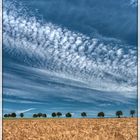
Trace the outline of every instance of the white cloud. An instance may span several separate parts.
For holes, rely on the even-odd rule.
[[[17,110],[9,108],[3,108],[3,111],[6,113],[10,113],[15,112],[17,114],[29,112],[36,109],[37,108],[32,108],[21,110]]]
[[[16,103],[29,104],[44,104],[41,102],[37,102],[33,101],[23,100],[24,98],[20,99],[17,99],[19,100],[13,99],[3,99],[4,102]],[[22,97],[22,95],[19,96]],[[8,95],[9,95],[9,94],[8,93]]]
[[[16,111],[17,114],[29,112],[33,110],[35,110],[35,108],[30,108],[28,109]]]
[[[90,87],[98,90],[109,91],[135,91],[136,87],[137,78],[136,61],[136,51],[128,47],[128,52],[125,52],[124,49],[125,45],[124,45],[119,41],[113,40],[114,44],[108,41],[108,44],[105,45],[103,41],[100,41],[100,38],[90,38],[80,33],[70,31],[64,28],[54,25],[50,23],[41,23],[34,18],[36,17],[28,18],[27,12],[23,14],[23,16],[19,15],[17,10],[13,7],[8,15],[7,8],[4,8],[3,16],[4,44],[4,50],[12,56],[14,56],[25,64],[32,67],[37,67],[44,70],[49,71],[58,75],[63,75],[67,78],[76,79],[81,82],[85,83]]]

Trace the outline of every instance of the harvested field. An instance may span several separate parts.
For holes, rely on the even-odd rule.
[[[116,118],[104,119],[73,119],[75,118],[67,119],[61,119],[57,118],[59,119],[23,119],[3,120],[3,140],[137,140],[137,119],[135,118],[119,118],[121,119]]]

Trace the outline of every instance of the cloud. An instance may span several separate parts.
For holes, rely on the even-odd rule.
[[[17,114],[29,112],[36,109],[37,108],[31,108],[22,110],[18,110],[9,108],[3,108],[3,111],[6,113],[10,113],[15,112]]]
[[[8,99],[4,98],[3,101],[6,102],[14,103],[27,104],[45,104],[41,102],[38,102],[26,100],[22,100],[25,98],[19,99],[15,100],[17,99]],[[20,96],[21,98],[21,95]]]
[[[4,106],[8,107],[7,106],[7,104],[10,104],[14,108],[16,108],[9,112],[12,112],[18,110],[23,109],[23,106],[29,106],[33,108],[41,108],[36,110],[36,112],[40,112],[38,111],[49,113],[58,111],[65,112],[72,112],[85,111],[90,112],[88,111],[93,110],[97,111],[100,109],[102,110],[104,105],[106,108],[104,109],[108,109],[111,110],[115,105],[115,108],[121,106],[127,108],[127,106],[135,106],[136,102],[136,95],[132,92],[108,92],[95,90],[86,86],[86,84],[81,83],[68,79],[68,81],[64,78],[59,77],[47,74],[45,72],[39,73],[41,72],[37,70],[33,70],[36,68],[30,69],[29,67],[25,68],[21,67],[22,69],[22,73],[23,71],[27,74],[21,74],[20,72],[19,76],[15,71],[16,70],[21,72],[21,70],[19,66],[18,69],[14,69],[15,74],[12,74],[13,69],[11,69],[10,73],[8,73],[7,77],[4,73],[6,84],[4,81],[3,90],[3,96]],[[33,77],[38,76],[37,80],[32,80],[31,76],[34,75]],[[7,80],[7,78],[12,79],[12,82]],[[18,83],[16,84],[12,84],[16,82],[14,81],[18,81]],[[56,81],[60,81],[58,83],[58,85]],[[29,113],[26,114],[31,116]],[[60,83],[65,83],[61,85]]]
[[[49,23],[43,23],[38,20],[34,17],[28,17],[26,11],[22,16],[19,12],[14,6],[10,9],[10,13],[7,13],[9,9],[4,7],[3,18],[3,24],[4,48],[4,52],[10,54],[11,57],[16,57],[17,60],[26,65],[31,67],[35,67],[63,75],[67,78],[71,77],[72,79],[76,79],[82,82],[86,83],[92,87],[98,90],[118,90],[131,91],[136,88],[137,78],[136,79],[137,72],[136,67],[137,65],[136,48],[132,49],[132,47],[125,44],[120,41],[116,40],[104,40],[100,38],[92,38],[85,35],[81,33],[71,31],[65,28],[60,27]],[[127,46],[128,51],[124,51]],[[20,12],[23,10],[21,8]]]
[[[33,110],[35,110],[35,108],[31,108],[27,109],[18,111],[16,111],[17,114],[29,112]]]
[[[32,107],[29,110],[38,107],[42,110],[36,110],[39,111],[46,112],[57,111],[59,110],[64,112],[67,111],[71,112],[82,111],[89,111],[95,109],[95,114],[105,105],[107,109],[111,110],[118,107],[126,108],[129,106],[136,106],[137,80],[137,50],[135,46],[130,46],[119,40],[112,38],[107,38],[99,36],[89,36],[85,34],[67,29],[67,28],[43,21],[38,20],[35,16],[30,16],[26,10],[22,6],[16,7],[13,3],[8,1],[6,5],[4,2],[3,19],[3,54],[4,52],[3,91],[5,107],[7,103],[14,106],[19,105],[18,110],[23,107],[22,104]],[[28,110],[21,110],[22,111],[29,111]],[[90,113],[92,115],[94,111]]]

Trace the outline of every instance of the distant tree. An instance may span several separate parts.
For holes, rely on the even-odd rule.
[[[42,113],[38,113],[38,115],[37,113],[38,117],[42,117]]]
[[[42,117],[46,118],[48,116],[46,114],[42,114]]]
[[[10,116],[11,118],[11,114],[7,114],[9,118]]]
[[[8,116],[8,114],[4,114],[4,117],[7,118]]]
[[[121,115],[122,117],[123,113],[122,111],[117,111],[116,113],[116,117],[117,115],[119,119]]]
[[[53,112],[52,115],[52,117],[56,117],[57,115],[57,113]]]
[[[37,114],[33,114],[33,118],[37,118],[39,116]]]
[[[83,117],[87,117],[87,116],[86,112],[82,112],[81,115]]]
[[[13,114],[12,112],[10,116],[15,118],[16,117],[16,113],[13,112]]]
[[[67,112],[65,116],[68,117],[72,117],[72,115],[69,111],[68,114]]]
[[[134,113],[135,115],[135,110],[130,110],[130,114],[133,118]]]
[[[97,116],[100,117],[104,117],[105,116],[104,112],[99,112]]]
[[[24,114],[22,113],[20,113],[20,117],[23,118],[24,116]]]
[[[59,117],[63,115],[62,114],[61,112],[57,112],[57,116]]]

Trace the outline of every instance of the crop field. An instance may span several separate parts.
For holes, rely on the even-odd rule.
[[[63,118],[49,119],[45,118],[47,119],[4,119],[3,122],[3,140],[137,140],[137,119],[135,118],[124,118],[96,119],[80,118],[82,119],[68,118]]]

